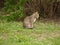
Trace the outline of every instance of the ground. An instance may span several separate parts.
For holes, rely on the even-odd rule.
[[[16,22],[12,21],[10,22],[0,22],[0,45],[60,45],[60,24],[55,23],[51,22],[47,22],[45,23],[41,22],[37,22],[34,24],[34,28],[32,29],[27,29],[23,28],[23,26],[22,22]]]

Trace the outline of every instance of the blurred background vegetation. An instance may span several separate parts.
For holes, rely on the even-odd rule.
[[[60,17],[60,0],[0,0],[0,18],[1,20],[12,21],[19,21],[24,19],[24,17],[25,17],[32,14],[34,11],[38,11],[40,15],[40,18],[38,19],[44,18],[57,19],[59,19]]]
[[[23,8],[23,3],[27,1],[28,0],[0,0],[0,19],[8,21],[17,21],[22,20],[23,16],[24,18],[23,10],[24,6]]]

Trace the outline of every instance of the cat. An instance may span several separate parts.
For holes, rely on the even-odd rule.
[[[33,25],[35,21],[39,18],[39,13],[38,12],[34,12],[33,14],[24,18],[23,25],[25,28],[33,28],[34,26]]]

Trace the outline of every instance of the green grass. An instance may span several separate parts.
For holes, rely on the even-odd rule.
[[[0,20],[0,45],[60,45],[60,24],[55,25],[54,23],[48,23],[50,22],[46,23],[37,22],[33,25],[36,26],[32,29],[27,29],[23,28],[23,26],[22,22],[1,22]]]

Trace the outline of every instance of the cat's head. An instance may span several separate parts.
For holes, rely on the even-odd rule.
[[[32,13],[34,14],[34,17],[38,19],[39,17],[39,13],[37,12]]]

